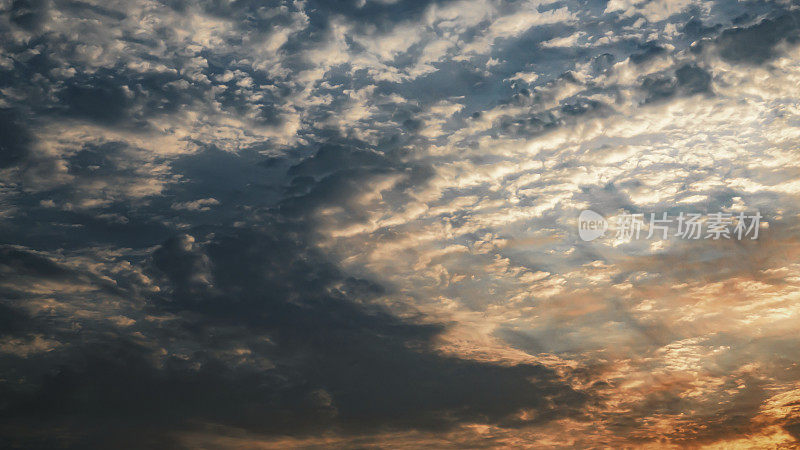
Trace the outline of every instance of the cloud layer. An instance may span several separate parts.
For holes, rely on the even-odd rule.
[[[213,1],[149,0],[125,1],[9,0],[0,2],[0,388],[0,434],[12,447],[73,448],[497,447],[793,448],[800,439],[798,343],[798,139],[800,135],[800,14],[796,2],[590,1]],[[579,239],[575,222],[584,208],[603,213],[762,213],[759,240],[619,240],[610,234],[591,243]]]

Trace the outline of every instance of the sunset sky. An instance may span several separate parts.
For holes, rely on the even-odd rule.
[[[0,0],[0,447],[7,448],[659,448],[800,448],[800,1],[587,0]],[[616,216],[654,213],[657,217],[699,213],[706,227],[711,214],[761,214],[757,238],[728,238],[657,236],[624,239]],[[609,230],[592,241],[579,237],[578,215],[586,209],[608,218]]]

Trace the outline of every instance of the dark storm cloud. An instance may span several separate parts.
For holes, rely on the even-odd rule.
[[[650,41],[646,43],[639,46],[638,52],[631,55],[630,58],[632,62],[639,64],[648,61],[655,57],[666,53],[666,49],[658,44],[654,41]]]
[[[737,63],[762,64],[777,56],[776,48],[780,42],[797,43],[800,36],[800,14],[794,11],[785,13],[773,18],[765,19],[753,25],[745,27],[737,27],[723,31],[715,41],[720,55],[726,60]]]
[[[365,2],[358,0],[340,0],[332,2],[321,0],[312,0],[310,3],[311,9],[316,17],[326,21],[332,16],[341,15],[363,26],[369,24],[376,26],[381,29],[386,30],[396,23],[404,21],[412,21],[419,18],[431,5],[446,5],[453,0],[412,0],[400,2]]]
[[[61,103],[67,107],[70,115],[90,119],[97,122],[115,123],[124,118],[129,101],[120,83],[109,80],[104,80],[69,86],[61,92]]]
[[[313,156],[291,167],[288,172],[291,176],[311,176],[319,178],[344,169],[361,168],[384,168],[392,164],[382,155],[374,151],[327,143],[321,146]]]
[[[37,253],[24,249],[3,245],[0,250],[0,301],[5,307],[16,311],[15,316],[28,306],[31,299],[42,298],[43,293],[28,288],[41,284],[44,292],[50,292],[58,299],[73,300],[77,303],[71,306],[79,307],[79,303],[86,302],[87,298],[70,299],[69,295],[62,294],[59,290],[80,287],[88,287],[87,291],[93,290],[102,295],[121,296],[130,296],[130,304],[136,303],[133,293],[142,287],[140,277],[134,273],[118,272],[109,277],[111,273],[93,272],[63,264]],[[45,322],[38,322],[40,332],[45,332],[48,325],[47,320],[52,318],[44,317]]]
[[[276,345],[272,358],[279,367],[284,365],[294,376],[294,383],[305,385],[306,395],[321,388],[330,395],[332,408],[336,410],[336,423],[357,428],[370,425],[427,426],[446,426],[456,414],[456,420],[474,420],[483,416],[491,421],[498,421],[525,405],[542,406],[540,399],[543,390],[573,405],[579,405],[582,397],[559,383],[549,371],[535,366],[524,366],[511,369],[441,357],[431,353],[427,343],[442,329],[438,326],[409,324],[376,309],[367,309],[357,304],[383,292],[383,288],[367,281],[345,277],[313,250],[305,248],[295,232],[282,233],[271,230],[267,233],[239,232],[221,234],[201,250],[210,258],[212,286],[206,293],[167,297],[169,310],[185,309],[200,314],[195,323],[227,325],[235,324],[266,333]],[[197,256],[173,247],[171,257],[197,261]],[[153,254],[157,263],[170,252],[163,246],[160,254]],[[499,405],[490,399],[504,398]],[[501,383],[491,382],[493,378],[506,380]],[[469,395],[472,389],[484,394]],[[538,382],[528,383],[527,378],[535,378]],[[182,274],[175,281],[185,282]]]
[[[12,0],[9,12],[11,22],[20,27],[29,30],[33,30],[39,28],[46,19],[48,0]]]
[[[1,73],[0,82],[24,93],[28,101],[19,107],[36,113],[38,120],[55,115],[69,119],[77,119],[104,125],[127,126],[143,126],[146,119],[151,119],[161,114],[171,113],[201,97],[210,86],[171,72],[136,72],[121,67],[84,72],[81,66],[73,61],[80,60],[79,43],[44,35],[26,48],[19,48],[13,63],[15,68]],[[54,75],[55,71],[66,69],[65,65],[76,73],[68,77]]]
[[[405,83],[397,83],[381,82],[377,83],[379,91],[384,94],[398,93],[408,98],[421,98],[427,103],[432,103],[450,97],[461,95],[466,92],[471,91],[478,96],[485,95],[486,91],[495,87],[488,83],[489,79],[481,70],[474,65],[467,62],[459,61],[451,62],[435,63],[437,70]]]
[[[184,295],[192,295],[192,291],[207,287],[210,282],[207,278],[210,270],[208,258],[203,254],[193,250],[193,239],[185,235],[179,235],[169,239],[160,246],[153,254],[153,261],[155,268],[164,274],[171,281],[174,288]]]
[[[172,167],[187,176],[187,182],[166,192],[180,202],[210,192],[225,200],[215,225],[198,220],[195,231],[167,238],[147,256],[147,277],[161,288],[156,292],[138,275],[104,271],[103,278],[26,251],[8,248],[0,255],[7,280],[25,280],[32,285],[81,284],[83,291],[104,293],[120,300],[101,314],[73,315],[92,306],[70,295],[58,296],[63,309],[49,315],[31,314],[25,306],[39,295],[19,291],[19,285],[7,285],[2,337],[25,341],[36,334],[59,344],[59,350],[25,356],[5,354],[0,360],[4,376],[19,383],[2,385],[4,434],[13,445],[82,448],[125,447],[134,438],[152,447],[174,448],[173,432],[199,429],[198,424],[213,423],[265,434],[304,435],[333,430],[358,433],[388,429],[445,429],[463,422],[487,422],[515,426],[581,414],[586,394],[573,390],[549,369],[529,363],[511,367],[439,355],[432,346],[447,324],[421,324],[394,317],[382,309],[365,305],[388,290],[375,282],[348,276],[307,243],[314,229],[310,215],[316,207],[338,205],[358,215],[359,207],[348,204],[369,177],[395,173],[407,177],[390,195],[402,195],[407,189],[422,186],[431,173],[424,167],[409,167],[394,155],[345,143],[330,143],[299,162],[277,160],[263,166],[245,151],[239,157],[212,148],[175,161]],[[128,169],[118,164],[131,149],[119,142],[99,146],[87,145],[65,160],[70,174],[77,177],[121,176]],[[274,200],[260,200],[236,194],[284,170],[289,181],[287,197],[273,208]],[[143,239],[142,229],[129,223],[90,238],[81,232],[59,244],[73,246],[90,241],[124,242],[120,233],[133,232]],[[229,212],[243,205],[259,220],[244,228],[220,224]],[[103,321],[104,316],[117,314],[136,320],[127,330]],[[227,355],[232,346],[248,350],[235,365]],[[535,418],[523,421],[514,414],[523,408],[536,410]],[[173,317],[163,325],[146,317]],[[145,211],[164,211],[157,201]]]
[[[32,253],[8,247],[2,247],[0,250],[0,264],[3,268],[6,274],[12,273],[16,275],[36,278],[40,277],[48,279],[67,279],[72,273],[72,272],[54,263],[50,260]]]
[[[615,56],[609,53],[604,53],[592,59],[592,67],[594,71],[598,73],[602,73],[607,71],[612,68],[616,60]]]
[[[19,115],[9,110],[0,110],[0,168],[4,168],[16,165],[22,161],[30,154],[31,150],[30,146],[33,144],[33,137],[28,130]]]
[[[706,36],[715,34],[722,27],[719,23],[712,26],[705,26],[702,21],[695,17],[686,22],[679,30],[692,40]]]
[[[105,8],[101,6],[88,3],[81,1],[57,1],[58,6],[62,11],[66,11],[71,14],[85,17],[88,16],[96,16],[100,18],[109,18],[117,20],[122,20],[126,18],[126,13],[116,10]]]
[[[687,96],[702,93],[708,94],[711,93],[711,74],[705,70],[693,64],[684,64],[675,70],[673,75],[665,73],[656,74],[645,76],[639,88],[646,93],[645,103],[649,103],[667,99],[677,95]]]
[[[369,211],[357,200],[359,196],[372,193],[371,182],[393,176],[398,176],[402,178],[395,186],[383,192],[382,195],[391,198],[408,200],[415,189],[422,189],[433,174],[431,166],[419,164],[403,164],[402,159],[402,151],[394,151],[391,145],[386,145],[381,153],[368,146],[357,146],[343,140],[343,143],[331,143],[322,145],[314,155],[291,167],[287,173],[293,177],[285,191],[285,197],[278,206],[282,215],[309,225],[319,225],[321,220],[314,213],[321,208],[338,207],[340,212],[327,218],[342,226],[358,223],[366,219]]]
[[[145,120],[154,118],[164,114],[174,114],[183,106],[190,104],[203,95],[211,85],[191,80],[174,73],[140,73],[120,70],[100,70],[90,75],[80,74],[64,82],[65,87],[58,91],[58,102],[52,105],[42,105],[42,107],[70,118],[85,119],[92,122],[107,125],[138,126],[146,126]],[[232,108],[231,104],[223,101],[223,106]],[[247,105],[241,102],[242,108]]]
[[[213,240],[200,245],[185,237],[171,238],[152,253],[153,274],[166,277],[165,291],[152,298],[144,310],[149,314],[173,313],[180,319],[163,328],[150,325],[135,326],[157,341],[189,340],[195,347],[188,360],[171,357],[154,367],[155,348],[130,336],[119,335],[102,343],[89,331],[81,338],[60,336],[70,347],[56,355],[15,362],[33,374],[18,390],[6,384],[3,417],[15,429],[3,431],[17,445],[88,446],[120,446],[140,432],[151,445],[170,447],[170,432],[193,429],[196,423],[211,422],[261,433],[302,434],[332,429],[359,432],[384,428],[445,428],[462,421],[487,421],[515,426],[524,423],[511,416],[521,408],[536,409],[535,422],[579,414],[585,396],[562,383],[552,371],[536,365],[502,366],[442,356],[431,350],[430,343],[442,330],[442,325],[419,325],[395,318],[377,308],[361,306],[362,302],[385,291],[368,280],[349,278],[304,244],[296,227],[275,226],[259,230],[218,230]],[[65,272],[52,264],[19,252],[5,252],[4,259],[18,271],[30,272],[43,279],[64,278]],[[267,358],[273,368],[263,371],[245,365],[229,366],[214,352],[234,342],[250,347],[252,357]],[[252,342],[254,335],[269,338],[267,345]],[[40,320],[35,326],[45,326],[41,319],[20,317],[19,321]],[[199,283],[198,274],[207,274],[207,279]]]
[[[12,243],[42,250],[54,250],[60,248],[72,250],[94,245],[151,246],[163,241],[165,226],[158,217],[153,217],[152,213],[128,202],[141,189],[159,189],[159,177],[151,171],[162,167],[163,159],[142,154],[142,150],[121,141],[107,141],[100,143],[87,143],[62,156],[49,155],[44,152],[29,154],[19,168],[19,177],[14,179],[34,191],[26,195],[19,195],[14,201],[21,212],[9,215],[0,225],[5,243]]]
[[[686,64],[676,70],[675,74],[678,86],[688,95],[700,93],[710,92],[711,75],[706,71],[694,65]]]
[[[599,101],[581,98],[577,98],[563,104],[560,109],[561,113],[568,116],[582,116],[592,112],[595,112],[603,108],[603,104]]]

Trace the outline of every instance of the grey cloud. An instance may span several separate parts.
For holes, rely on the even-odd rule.
[[[337,411],[336,421],[345,426],[361,427],[384,424],[396,426],[446,426],[451,419],[444,418],[453,414],[464,419],[485,417],[492,421],[508,420],[507,415],[526,404],[537,409],[544,406],[538,399],[541,392],[549,392],[569,405],[580,406],[582,395],[563,388],[548,370],[531,365],[505,369],[487,364],[462,361],[434,355],[427,348],[427,342],[439,334],[440,326],[406,324],[378,310],[363,309],[352,301],[382,293],[382,288],[367,281],[345,278],[313,251],[296,246],[303,245],[289,234],[281,237],[273,232],[269,234],[240,232],[216,238],[204,248],[213,268],[216,294],[210,292],[197,298],[178,296],[170,300],[169,309],[188,308],[201,314],[201,323],[245,324],[250,328],[266,332],[277,347],[272,359],[279,363],[284,356],[293,355],[291,367],[298,383],[304,379],[310,389],[323,389],[328,392]],[[506,398],[500,407],[491,398]],[[466,394],[476,389],[485,393],[480,395]],[[539,380],[530,384],[524,380],[529,377]],[[497,377],[504,379],[503,383],[490,382]],[[541,417],[549,416],[545,407]]]
[[[17,275],[37,278],[39,277],[53,279],[66,279],[73,273],[47,259],[37,255],[10,247],[2,247],[0,250],[0,263],[3,267],[6,274],[13,273]]]
[[[645,62],[655,57],[666,53],[666,50],[663,46],[659,45],[654,41],[650,41],[646,43],[639,46],[639,52],[635,53],[630,56],[631,61],[635,63],[640,64]]]
[[[13,0],[9,10],[11,22],[20,27],[29,30],[38,29],[47,18],[48,7],[48,0]]]
[[[6,401],[0,413],[17,431],[3,430],[10,442],[24,446],[84,447],[123,446],[135,434],[142,434],[151,447],[171,447],[173,432],[196,429],[195,423],[210,422],[259,432],[301,435],[335,429],[357,433],[380,429],[447,428],[461,421],[488,421],[514,426],[528,423],[512,416],[520,407],[537,409],[536,423],[580,414],[586,396],[562,383],[556,373],[537,365],[502,366],[442,356],[431,350],[430,343],[442,331],[442,325],[420,325],[395,318],[377,308],[361,307],[360,302],[383,292],[381,287],[369,281],[346,277],[314,250],[305,247],[298,233],[278,227],[261,231],[222,230],[208,243],[193,244],[184,237],[169,239],[152,254],[153,270],[167,277],[166,287],[145,305],[144,314],[175,314],[179,319],[162,328],[139,320],[140,338],[115,329],[113,339],[103,338],[102,329],[87,328],[78,339],[65,333],[58,338],[70,346],[58,354],[15,362],[28,376],[23,390],[3,385]],[[227,366],[214,352],[235,341],[251,349],[251,357],[268,358],[273,368],[258,372],[249,365]],[[42,279],[64,275],[51,264],[16,252],[5,258],[19,270],[32,270]],[[158,346],[182,341],[193,349],[189,361],[171,355],[155,366]],[[187,285],[201,270],[211,270],[214,284]],[[268,337],[269,345],[257,344],[256,336]],[[35,327],[47,326],[38,318],[32,318]]]
[[[670,98],[676,95],[686,96],[703,93],[708,94],[712,93],[711,84],[712,77],[710,73],[696,65],[687,63],[675,69],[673,76],[667,73],[659,73],[646,76],[641,82],[640,89],[646,93],[645,103],[650,103]]]
[[[30,147],[33,143],[33,137],[19,116],[10,110],[0,110],[0,168],[4,168],[16,165],[23,161],[32,152]]]
[[[797,43],[800,29],[800,14],[790,11],[773,18],[767,18],[753,25],[745,27],[737,27],[723,31],[715,41],[719,54],[726,60],[737,63],[762,64],[777,56],[776,49],[777,45],[782,42]]]
[[[592,67],[595,72],[600,73],[608,71],[613,65],[617,61],[614,55],[608,53],[604,53],[592,59]]]
[[[694,65],[685,64],[675,71],[678,86],[687,94],[705,93],[710,91],[711,75],[706,71]]]
[[[4,384],[3,395],[9,399],[0,412],[13,427],[2,432],[14,445],[62,447],[120,447],[135,434],[154,447],[174,447],[173,432],[198,429],[195,424],[209,422],[265,434],[305,435],[334,430],[357,433],[388,429],[447,429],[459,423],[479,421],[515,426],[580,415],[586,395],[569,387],[551,370],[531,363],[511,367],[442,356],[432,346],[447,324],[419,324],[414,320],[397,318],[378,307],[363,306],[388,289],[372,281],[348,276],[306,242],[314,234],[309,209],[325,205],[348,205],[349,198],[358,193],[364,179],[376,174],[399,173],[407,177],[392,196],[423,185],[431,173],[364,145],[325,144],[309,157],[295,163],[273,159],[271,164],[259,165],[256,154],[233,155],[211,149],[175,161],[171,167],[187,176],[186,190],[178,185],[167,191],[178,199],[205,191],[220,194],[221,210],[237,202],[225,200],[253,182],[280,185],[291,178],[308,188],[285,198],[276,210],[269,201],[244,196],[252,222],[247,228],[197,221],[195,230],[165,240],[143,260],[133,254],[126,256],[135,266],[144,265],[148,279],[158,284],[158,291],[136,278],[113,274],[113,283],[23,252],[9,252],[7,266],[16,279],[77,281],[128,300],[105,312],[135,319],[130,328],[112,326],[93,314],[82,318],[31,316],[22,312],[23,298],[6,304],[13,311],[3,329],[17,337],[45,331],[64,346],[60,351],[26,358],[6,357],[0,367],[17,367],[25,381],[18,388]],[[124,145],[110,143],[103,146],[86,146],[66,160],[74,176],[113,175],[120,170],[115,161],[128,150]],[[231,367],[223,355],[232,344],[248,350],[242,361]],[[66,295],[59,300],[75,309],[91,307],[74,296]],[[514,415],[522,408],[536,409],[537,417],[524,421]],[[80,335],[70,334],[65,327],[69,323],[80,323]],[[87,237],[78,233],[68,244],[78,246]],[[163,326],[146,317],[173,317]],[[133,222],[119,227],[141,234]],[[165,214],[157,201],[149,209]],[[285,170],[285,178],[267,179]],[[107,235],[111,242],[123,242],[113,234]],[[242,219],[242,208],[232,216]],[[355,204],[350,213],[360,213]]]
[[[684,24],[679,30],[685,34],[688,37],[693,40],[704,37],[708,35],[712,35],[722,28],[722,25],[718,24],[711,26],[705,26],[701,20],[696,17],[694,17]]]
[[[102,19],[105,18],[109,18],[117,20],[122,20],[126,18],[126,14],[124,12],[81,1],[58,1],[57,3],[61,10],[68,11],[73,14],[82,16],[95,15]]]

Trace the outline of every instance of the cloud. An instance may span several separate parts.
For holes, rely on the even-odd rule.
[[[5,168],[16,165],[23,161],[31,152],[30,146],[33,144],[33,138],[17,116],[10,111],[1,111],[0,116],[0,168]]]
[[[208,211],[214,206],[219,204],[219,201],[213,198],[206,199],[200,199],[192,201],[186,202],[177,203],[173,203],[172,208],[174,209],[194,211]]]
[[[0,12],[0,352],[1,436],[17,447],[147,447],[325,446],[599,447],[792,445],[797,436],[795,348],[798,274],[796,233],[798,108],[796,14],[787,4],[730,2],[348,1],[344,2],[78,1],[5,1]],[[574,220],[586,208],[610,217],[621,212],[761,212],[765,221],[758,241],[623,241],[610,234],[589,244],[578,239]]]
[[[753,25],[745,27],[737,27],[723,31],[716,39],[715,43],[721,57],[731,62],[755,64],[762,64],[778,55],[777,45],[783,42],[796,43],[799,28],[797,24],[798,17],[794,11],[789,11],[772,18],[767,18]]]
[[[167,445],[175,431],[195,429],[193,423],[209,421],[262,433],[308,433],[336,427],[359,432],[382,428],[448,428],[461,421],[507,422],[510,426],[579,414],[585,396],[566,385],[550,370],[532,363],[510,367],[443,356],[430,349],[430,343],[441,331],[441,325],[417,324],[396,318],[377,308],[362,306],[362,302],[383,292],[383,288],[368,281],[346,277],[289,233],[229,231],[202,245],[187,236],[170,239],[152,253],[153,270],[164,275],[169,282],[154,292],[128,333],[118,328],[112,341],[77,341],[62,333],[67,350],[50,351],[53,360],[62,362],[59,370],[28,379],[25,391],[7,390],[11,402],[3,413],[19,426],[11,441],[26,445],[43,440],[64,446],[71,438],[57,431],[70,422],[76,442],[115,444],[132,432],[132,417],[146,429],[145,436],[155,445]],[[40,267],[30,277],[71,280],[63,268],[13,251],[8,257],[18,273],[36,262]],[[221,350],[235,341],[245,348],[240,365],[226,367]],[[34,441],[25,433],[34,418],[44,424]],[[175,318],[162,326],[141,317],[146,312],[149,316],[168,315]],[[527,420],[514,415],[523,408],[534,408],[538,414]],[[270,420],[255,421],[236,412],[244,410]],[[21,350],[20,343],[12,353],[27,359],[34,353]],[[261,357],[268,361],[266,372],[257,371]],[[34,316],[36,327],[45,326]],[[26,368],[35,362],[31,360],[22,363]],[[178,347],[166,342],[177,339]]]

